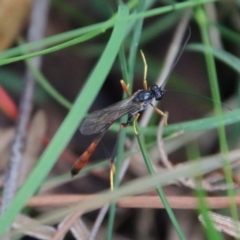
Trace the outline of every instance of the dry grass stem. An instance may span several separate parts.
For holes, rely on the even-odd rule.
[[[208,212],[208,214],[215,228],[219,231],[227,234],[236,238],[239,238],[240,236],[240,222],[236,221],[229,217],[224,216],[213,212]],[[202,215],[200,215],[199,218],[200,222],[205,226],[206,225]]]
[[[38,208],[39,207],[59,207],[68,206],[71,204],[78,203],[85,200],[90,199],[98,199],[98,194],[88,195],[66,195],[56,194],[54,195],[36,196],[29,199],[26,206]],[[131,208],[164,208],[161,202],[157,196],[135,196],[133,197],[128,197],[120,198],[117,202],[118,207]],[[168,196],[167,198],[171,207],[175,209],[197,209],[198,205],[197,206],[198,201],[196,197],[174,196]],[[215,209],[228,208],[230,205],[230,197],[206,197],[206,201],[210,209]],[[240,196],[235,196],[234,200],[239,207],[240,205]],[[78,212],[76,215],[77,216],[81,215]]]
[[[52,239],[53,240],[59,240],[63,239],[66,234],[69,230],[73,231],[76,236],[80,237],[75,239],[80,239],[84,240],[89,238],[88,237],[89,233],[88,233],[87,229],[81,220],[79,219],[82,213],[80,211],[64,218],[62,222],[58,225],[58,230],[54,235]],[[81,234],[81,237],[78,235]],[[79,230],[80,227],[80,232]]]
[[[33,219],[22,214],[19,214],[16,218],[14,222],[12,227],[22,233],[27,234],[27,235],[38,239],[51,240],[56,232],[56,229],[52,227],[46,225],[42,225],[38,224],[36,220]],[[29,225],[35,225],[33,226],[35,227],[26,229],[25,227]]]
[[[208,181],[208,179],[210,179],[208,175],[208,178],[204,179],[202,179],[201,183],[196,183],[195,179],[191,178],[184,179],[182,178],[177,182],[175,183],[179,185],[179,183],[184,186],[192,189],[196,189],[199,187],[209,192],[224,191],[227,189],[234,187],[237,187],[235,186],[230,186],[226,184],[219,184],[213,185],[212,182]],[[169,170],[174,168],[175,167],[180,165],[180,164],[173,166],[171,162],[169,160],[164,146],[163,135],[164,123],[164,119],[162,119],[159,124],[157,135],[158,149],[160,154],[160,158],[161,162],[165,168]],[[222,178],[217,181],[222,180],[223,176],[222,177]]]
[[[184,36],[184,34],[189,22],[191,14],[191,10],[187,9],[188,10],[184,11],[183,16],[178,25],[169,48],[164,65],[156,83],[160,87],[164,82],[168,75],[173,65],[180,48],[181,48],[181,43]],[[143,114],[140,124],[143,127],[147,126],[148,123],[155,109],[151,108],[147,108]]]

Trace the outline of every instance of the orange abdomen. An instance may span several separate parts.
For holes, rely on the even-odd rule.
[[[87,163],[95,149],[99,141],[95,141],[93,142],[92,142],[85,152],[80,156],[73,166],[71,171],[71,175],[73,176],[77,174],[84,166]]]

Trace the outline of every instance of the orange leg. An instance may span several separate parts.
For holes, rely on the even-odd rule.
[[[147,90],[148,89],[146,77],[147,77],[147,72],[148,68],[145,56],[142,50],[140,50],[140,51],[142,58],[144,66],[143,79],[143,86],[144,90]],[[129,96],[131,96],[131,95],[128,90],[129,86],[130,85],[125,85],[127,84],[123,81],[125,80],[120,80],[120,82],[125,93]]]
[[[152,104],[151,105],[157,113],[164,117],[164,120],[166,126],[167,124],[168,116],[163,112],[155,106]]]
[[[112,161],[110,164],[110,188],[112,192],[114,189],[114,175],[116,171],[115,165]]]
[[[115,144],[114,151],[113,149],[112,155],[110,161],[110,187],[112,192],[114,189],[114,175],[116,171],[116,168],[114,163],[114,159],[115,157],[118,144],[120,135],[121,133],[122,128],[124,128],[128,126],[128,123],[121,123],[119,132],[118,133],[117,140]]]
[[[123,81],[125,80],[120,80],[120,83],[125,93],[129,96],[131,96],[131,95],[128,90],[129,86],[129,84],[127,84]]]
[[[133,122],[133,126],[135,134],[138,135],[139,134],[136,128],[136,122],[138,119],[140,115],[141,114],[137,113],[134,118]]]
[[[147,72],[148,68],[147,64],[146,59],[142,50],[140,50],[140,51],[142,58],[144,66],[143,81],[143,86],[144,90],[147,90],[148,89],[146,77],[147,77]]]

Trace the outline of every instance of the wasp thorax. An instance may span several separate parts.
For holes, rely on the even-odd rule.
[[[154,85],[149,88],[149,89],[154,95],[154,96],[157,101],[162,99],[163,95],[163,91],[162,91],[161,87],[156,86],[158,85]]]
[[[136,102],[147,102],[152,101],[153,97],[154,97],[152,92],[150,91],[142,90],[138,92],[133,101]]]

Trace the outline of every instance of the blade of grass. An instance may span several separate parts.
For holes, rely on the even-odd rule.
[[[67,109],[70,110],[72,106],[72,103],[71,103],[65,98],[54,88],[52,86],[43,75],[40,70],[34,67],[31,63],[31,61],[27,60],[26,59],[26,63],[28,67],[31,71],[33,75],[36,79],[37,81],[48,94],[54,99]]]
[[[232,133],[230,137],[229,142],[230,149],[234,149],[232,148],[237,147],[239,141],[240,131],[240,124],[235,124],[232,126],[231,133]],[[237,92],[236,96],[237,106],[240,107],[240,75],[238,75]]]
[[[223,115],[222,114],[221,106],[221,102],[217,77],[216,69],[213,55],[210,53],[205,53],[205,57],[208,75],[211,90],[214,101],[214,109],[220,120],[222,120]],[[220,150],[223,155],[225,164],[224,169],[225,176],[226,178],[226,182],[229,186],[233,184],[231,169],[229,158],[228,148],[224,126],[223,124],[218,127],[218,134],[219,138]],[[195,16],[200,29],[200,31],[203,43],[207,48],[211,47],[210,39],[208,31],[208,20],[203,7],[198,5]],[[234,201],[234,189],[230,187],[227,191],[231,199],[231,205],[230,210],[233,218],[237,221],[238,219],[238,213],[236,204]]]
[[[221,154],[219,158],[213,157],[209,157],[202,160],[183,164],[179,167],[175,168],[171,170],[167,170],[153,176],[147,176],[133,181],[125,184],[118,189],[118,191],[105,191],[98,194],[96,198],[87,199],[86,201],[83,201],[76,205],[76,204],[64,208],[66,209],[49,211],[38,218],[38,223],[46,224],[50,224],[58,223],[60,219],[74,212],[79,211],[83,213],[97,209],[101,207],[105,204],[110,202],[114,202],[120,198],[124,196],[130,196],[144,193],[160,185],[163,186],[175,181],[180,178],[185,177],[183,178],[193,177],[208,173],[212,171],[220,168],[224,165],[224,161]],[[239,151],[234,151],[232,157],[230,161],[233,162],[239,159]],[[29,228],[33,226],[25,226]]]
[[[133,32],[132,43],[130,47],[130,52],[128,60],[128,68],[125,68],[129,70],[123,74],[128,76],[128,79],[126,79],[127,83],[129,83],[129,92],[131,92],[133,80],[133,75],[136,57],[136,55],[141,35],[143,23],[143,18],[137,20],[133,29]],[[122,132],[121,130],[119,141],[118,143],[117,158],[116,170],[115,177],[115,184],[116,188],[118,188],[120,181],[120,172],[122,164],[124,148],[124,144],[126,135],[124,128]],[[110,206],[109,219],[108,223],[106,239],[110,240],[112,239],[114,222],[116,211],[116,203],[112,203]],[[145,0],[140,0],[137,6],[137,12],[144,12]],[[121,120],[126,118],[124,116]],[[123,61],[123,67],[125,63]],[[124,93],[125,97],[126,93]]]
[[[234,70],[238,73],[240,73],[240,67],[239,69],[240,63],[240,59],[232,54],[221,49],[215,49],[210,46],[208,46],[201,44],[189,44],[187,48],[187,50],[189,50],[207,53],[209,54],[213,54],[216,58],[224,63]]]
[[[163,14],[167,12],[175,11],[184,9],[189,8],[207,3],[219,1],[217,0],[200,0],[196,1],[186,1],[181,3],[171,4],[170,5],[158,8],[155,8],[151,10],[147,11],[143,13],[139,13],[131,14],[128,18],[128,20],[136,19],[141,18],[145,18],[152,17],[158,15]]]
[[[240,41],[240,34],[238,32],[231,30],[231,29],[219,24],[217,24],[213,26],[216,26],[224,38],[238,45]]]
[[[212,222],[208,214],[209,210],[208,205],[207,207],[206,199],[205,201],[206,194],[201,188],[197,188],[196,193],[196,194],[198,198],[199,209],[199,213],[202,214],[203,218],[206,223],[206,227],[205,230],[207,237],[207,239],[223,240],[223,239],[222,235],[218,232],[216,230],[214,227]],[[201,187],[200,185],[199,187]]]
[[[127,82],[131,84],[130,85],[129,91],[131,92],[133,80],[134,69],[136,60],[136,56],[138,51],[139,41],[140,43],[140,38],[142,33],[143,19],[141,19],[137,21],[134,28],[132,40],[131,39],[130,51],[128,59],[128,71],[129,69],[128,75],[129,79],[127,79]],[[144,12],[144,8],[145,2],[144,0],[140,0],[138,5],[137,12],[142,13],[140,12]]]
[[[14,218],[24,205],[28,198],[31,197],[38,188],[50,171],[60,154],[62,149],[64,148],[74,133],[85,114],[103,83],[116,57],[125,34],[125,30],[127,26],[127,22],[121,19],[128,17],[128,9],[124,4],[119,6],[117,20],[113,32],[107,45],[99,61],[90,76],[82,92],[78,97],[66,118],[50,143],[40,158],[38,163],[16,196],[0,219],[0,235],[4,234],[5,232],[11,224]],[[90,101],[89,96],[93,96]]]
[[[110,27],[114,26],[115,19],[113,18],[117,15],[116,14],[110,19],[99,23],[84,27],[79,29],[73,30],[53,36],[44,39],[40,41],[36,41],[32,43],[27,43],[20,47],[11,48],[11,49],[4,51],[0,53],[0,58],[3,58],[12,57],[22,53],[22,47],[26,48],[26,50],[30,52],[35,51],[40,48],[41,49],[46,48],[52,45],[58,44],[62,42],[72,40],[72,39],[80,36],[81,35],[89,33],[102,28],[102,32],[106,31]],[[137,0],[134,0],[127,3],[127,4],[130,10],[132,8],[137,4]],[[153,0],[149,1],[150,5]]]
[[[41,50],[33,53],[25,54],[21,56],[13,57],[12,58],[0,59],[0,66],[3,65],[4,65],[18,61],[30,58],[37,56],[48,54],[53,52],[58,51],[71,46],[88,40],[102,33],[102,30],[100,29],[86,34],[84,35],[68,41],[64,43],[51,47],[47,49]],[[27,50],[23,50],[26,52],[27,52]]]
[[[218,116],[215,116],[192,121],[188,121],[183,123],[176,124],[172,124],[168,126],[164,129],[164,134],[168,134],[179,131],[189,132],[196,131],[200,131],[212,129],[219,127],[221,125],[227,125],[235,123],[240,121],[240,109],[237,109],[230,112],[228,112],[224,113],[222,118],[220,120]]]
[[[72,181],[71,177],[70,179],[69,176],[69,170],[67,173],[52,177],[52,178],[45,181],[45,182],[41,187],[41,191],[43,192],[53,188]],[[90,165],[83,168],[80,173],[76,176],[76,180],[84,176],[90,172],[97,169],[102,168],[107,168],[108,165],[109,167],[109,161],[107,160],[103,160],[103,161],[93,164]]]
[[[175,124],[171,124],[165,127],[164,130],[164,135],[167,135],[172,134],[175,132],[179,132],[181,131],[186,132],[201,131],[213,129],[218,127],[223,124],[227,126],[228,125],[239,122],[240,120],[240,109],[235,109],[235,110],[228,112],[224,113],[222,119],[221,118],[220,120],[218,116],[216,116],[189,121],[184,122]],[[140,126],[141,132],[145,135],[156,135],[156,133],[157,127],[153,126],[149,126],[146,128],[141,128]],[[111,130],[116,132],[119,128],[119,124],[113,124],[110,129]],[[128,134],[134,134],[133,127],[129,126],[126,130],[127,135]]]
[[[129,80],[128,74],[128,70],[127,66],[126,57],[124,51],[124,47],[122,46],[119,53],[119,59],[122,75],[123,73],[123,80],[124,80],[127,85],[128,83],[128,78]]]
[[[106,31],[106,30],[114,25],[114,20],[112,19],[104,22],[95,24],[88,26],[75,30],[70,31],[46,38],[40,41],[38,41],[31,43],[27,43],[17,47],[10,49],[0,53],[0,59],[9,58],[17,55],[22,54],[24,48],[24,52],[30,52],[35,51],[40,48],[41,49],[49,47],[49,46],[58,44],[62,42],[71,40],[80,36],[86,34],[90,32],[93,32],[99,29],[102,29],[102,32]]]
[[[155,188],[160,198],[163,203],[171,221],[180,239],[186,239],[178,223],[165,195],[163,189],[159,186]],[[142,155],[148,170],[151,175],[153,176],[155,175],[155,171],[154,170],[147,152],[146,147],[140,135],[136,135],[140,149],[142,153]],[[137,132],[138,130],[138,128],[136,123]]]
[[[47,49],[30,54],[27,54],[27,58],[25,55],[23,56],[14,57],[10,58],[10,56],[14,56],[23,52],[22,48],[16,48],[5,51],[0,54],[0,65],[2,65],[17,61],[36,56],[49,53],[55,51],[63,49],[64,47],[68,47],[83,41],[90,39],[95,36],[96,36],[105,31],[113,26],[115,22],[115,18],[114,17],[104,22],[96,24],[76,30],[72,31],[52,37],[30,44],[24,44],[22,47],[24,48],[24,52],[29,52],[37,49],[38,48],[43,48],[50,45],[69,40],[69,41]],[[125,21],[134,20],[140,19],[145,17],[145,18],[163,14],[174,10],[175,11],[196,6],[205,3],[219,1],[217,0],[200,0],[196,1],[188,1],[181,3],[174,4],[158,8],[153,9],[145,12],[144,13],[132,14],[124,19]],[[78,36],[81,34],[86,34],[82,36]]]
[[[209,239],[216,239],[223,240],[221,235],[216,230],[213,226],[213,224],[208,214],[209,209],[205,200],[206,194],[202,188],[201,187],[202,177],[200,173],[199,176],[199,177],[195,179],[197,186],[194,193],[197,197],[198,201],[198,210],[200,214],[202,214],[205,221],[207,223],[205,231],[208,238]],[[190,161],[201,160],[200,152],[196,142],[193,142],[188,145],[187,146],[186,151],[187,149],[187,155],[188,159],[192,159]]]
[[[182,11],[178,11],[180,12],[176,12],[170,13],[165,16],[165,15],[155,21],[156,22],[151,23],[151,25],[144,27],[140,43],[142,46],[148,44],[148,42],[149,42],[162,34],[176,25],[182,15]]]
[[[120,182],[120,171],[121,169],[124,152],[124,150],[123,152],[126,135],[124,129],[121,129],[124,131],[121,131],[118,142],[117,150],[116,163],[116,170],[114,178],[114,189],[118,189]],[[116,203],[112,203],[110,206],[109,211],[108,225],[107,228],[106,239],[109,240],[113,239],[113,235],[114,223],[116,212]]]
[[[41,191],[47,191],[52,188],[68,182],[70,182],[73,180],[69,178],[69,172],[67,173],[47,179],[41,187]],[[81,170],[81,172],[74,178],[78,179],[92,171],[101,168],[107,168],[109,165],[109,159],[104,159],[99,162],[85,167]],[[139,152],[139,149],[135,148],[136,149],[131,149],[130,151],[124,152],[122,159],[124,159],[132,155],[137,152]],[[148,144],[147,147],[148,149],[154,146],[152,145],[154,144]]]

